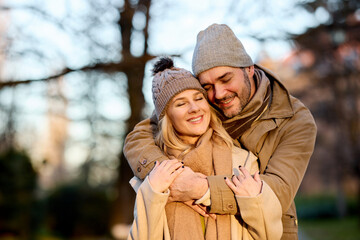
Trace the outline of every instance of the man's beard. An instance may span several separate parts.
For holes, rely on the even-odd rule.
[[[230,96],[228,96],[220,100],[216,101],[217,103],[233,97],[239,99],[239,103],[238,106],[233,106],[234,110],[230,112],[226,112],[226,109],[224,110],[220,108],[222,112],[227,118],[231,118],[236,116],[239,115],[248,103],[250,99],[251,89],[250,79],[249,78],[244,69],[243,71],[245,87],[242,89],[240,97],[238,93],[234,93]]]

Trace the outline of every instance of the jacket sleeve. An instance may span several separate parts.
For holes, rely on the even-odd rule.
[[[165,193],[159,193],[154,191],[151,186],[147,177],[144,181],[140,186],[137,192],[135,205],[134,210],[134,219],[127,240],[151,240],[166,239],[170,239],[165,210],[165,206],[167,202],[169,195],[169,190]]]
[[[137,124],[134,128],[133,131],[128,134],[125,140],[123,151],[124,154],[135,176],[141,179],[144,179],[150,171],[154,165],[154,161],[160,161],[168,159],[162,152],[159,147],[155,145],[154,138],[154,132],[156,127],[156,123],[152,123],[150,119],[146,119]]]
[[[260,176],[270,187],[279,199],[284,214],[289,209],[292,203],[303,178],[313,151],[315,143],[317,129],[314,121],[309,111],[303,106],[301,106],[291,120],[286,122],[286,126],[281,128],[278,133],[276,145],[270,154],[271,156],[264,170]],[[235,214],[234,205],[235,201],[233,196],[231,199],[232,191],[223,181],[223,176],[212,176],[208,178],[211,195],[211,213],[228,214]],[[259,157],[261,160],[261,151]],[[265,139],[265,144],[267,144]]]
[[[271,188],[277,196],[284,212],[286,212],[290,207],[293,201],[304,176],[311,156],[313,152],[314,148],[317,130],[315,123],[309,111],[303,107],[300,113],[295,114],[292,120],[287,122],[285,127],[281,128],[278,137],[280,140],[265,169],[265,174],[260,176]]]
[[[240,197],[236,196],[237,201],[240,209],[240,214],[242,219],[245,224],[242,224],[243,231],[242,232],[243,235],[250,235],[252,239],[266,240],[267,239],[272,240],[276,240],[281,238],[283,232],[283,228],[281,219],[282,215],[282,211],[280,203],[276,196],[269,186],[263,181],[262,192],[258,196],[254,197]]]
[[[238,213],[238,209],[234,195],[234,194],[231,189],[227,186],[224,180],[225,176],[231,179],[231,175],[216,175],[214,176],[208,176],[207,179],[209,184],[210,192],[211,205],[209,211],[210,213],[223,214],[229,214],[234,215]]]

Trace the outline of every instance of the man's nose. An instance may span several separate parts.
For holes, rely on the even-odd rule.
[[[214,85],[214,91],[215,99],[218,99],[219,100],[225,97],[226,96],[226,92],[224,86],[220,85],[216,85],[215,87]]]

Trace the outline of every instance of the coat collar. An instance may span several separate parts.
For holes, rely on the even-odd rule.
[[[262,115],[261,119],[282,118],[288,118],[293,116],[294,114],[293,108],[288,91],[285,87],[280,81],[278,77],[274,73],[267,69],[259,65],[255,64],[255,68],[259,69],[263,71],[270,81],[272,92],[272,97],[270,101],[271,101],[269,109]]]

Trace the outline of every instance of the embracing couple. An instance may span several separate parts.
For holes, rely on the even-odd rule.
[[[137,193],[134,214],[134,220],[128,239],[286,239],[298,239],[296,210],[294,203],[294,198],[302,180],[315,144],[316,127],[311,113],[299,100],[291,96],[276,76],[267,70],[253,63],[240,41],[229,27],[225,25],[213,24],[198,34],[192,62],[192,73],[184,69],[175,67],[170,58],[162,58],[155,63],[153,70],[152,92],[155,109],[153,116],[139,123],[127,137],[124,148],[124,153],[133,171],[135,176],[130,182]]]

